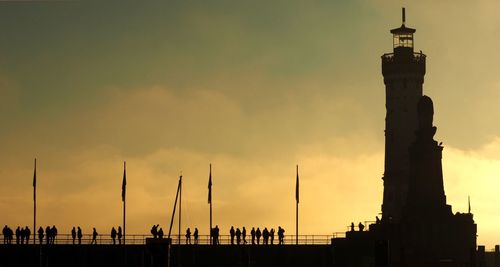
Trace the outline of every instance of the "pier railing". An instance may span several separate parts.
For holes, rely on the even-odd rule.
[[[298,235],[298,244],[303,245],[322,245],[331,244],[331,238],[345,237],[345,232],[339,232],[328,235]],[[197,242],[192,235],[190,241],[184,236],[172,235],[172,244],[176,245],[180,244],[185,245],[195,244],[195,242],[200,245],[206,245],[210,244],[210,239],[209,235],[199,235]],[[142,245],[146,243],[146,238],[153,238],[153,235],[137,234],[127,234],[125,243],[128,245]],[[79,244],[78,237],[73,241],[71,234],[58,234],[54,242],[55,245],[62,244]],[[117,237],[114,243],[110,235],[97,235],[95,242],[98,245],[104,245],[119,244],[120,242]],[[296,235],[285,235],[284,240],[284,245],[296,245]],[[219,244],[226,245],[231,243],[231,239],[230,235],[219,235]],[[84,234],[81,240],[81,244],[89,244],[93,243],[92,234]],[[240,245],[248,245],[252,244],[252,240],[251,236],[247,234],[245,241],[241,238]],[[13,245],[22,244],[20,239],[18,244],[16,237],[14,236],[11,242]],[[278,244],[278,236],[275,234],[273,241],[274,246]],[[0,235],[0,244],[5,244],[3,235]],[[32,234],[29,240],[29,244],[33,244],[33,236]],[[263,238],[261,237],[258,244],[263,245]],[[43,245],[47,243],[45,236],[42,241]],[[234,237],[234,244],[236,245],[237,241],[236,237]],[[40,242],[37,235],[36,244]],[[257,244],[257,238],[255,238],[255,244]],[[22,242],[26,245],[26,239]],[[271,244],[271,239],[269,238],[269,244]]]

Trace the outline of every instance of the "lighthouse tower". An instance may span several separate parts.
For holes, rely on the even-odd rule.
[[[382,220],[400,221],[402,209],[406,202],[409,180],[409,148],[415,139],[415,132],[418,126],[417,113],[417,104],[423,94],[423,86],[425,71],[425,61],[426,57],[422,52],[414,53],[414,34],[416,30],[405,26],[405,8],[402,12],[402,25],[390,31],[393,35],[393,52],[382,55],[382,71],[386,92],[385,148],[384,185],[384,191],[382,209]]]

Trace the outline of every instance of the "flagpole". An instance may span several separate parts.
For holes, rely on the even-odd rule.
[[[122,192],[123,210],[123,243],[125,246],[126,238],[126,161],[124,161],[124,171],[122,185]]]
[[[209,166],[209,182],[208,186],[209,190],[209,194],[208,201],[210,205],[210,224],[209,239],[211,245],[213,243],[212,236],[212,199],[212,177],[211,172],[212,168],[211,167],[211,163]]]
[[[33,239],[33,243],[36,244],[36,157],[34,160],[34,169],[33,184],[33,188],[34,206],[34,214],[33,235],[34,235]]]
[[[298,165],[296,165],[296,245],[298,245],[298,237],[299,239],[298,232],[298,215],[299,193],[299,178],[298,169]]]
[[[181,242],[181,212],[182,194],[182,171],[181,174],[179,178],[179,218],[178,235],[178,243],[180,246]]]

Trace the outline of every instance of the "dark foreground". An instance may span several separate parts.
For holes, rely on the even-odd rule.
[[[146,267],[167,266],[168,251],[167,246],[160,244],[152,245],[128,245],[124,247],[109,245],[48,245],[25,245],[21,246],[15,245],[0,245],[0,267],[29,266],[73,267],[96,266],[142,266]],[[224,245],[214,246],[200,245],[180,246],[172,245],[170,266],[229,266],[233,267],[242,266],[262,267],[267,266],[279,267],[302,266],[333,266],[333,256],[330,245],[303,245],[295,246],[291,245],[283,246],[238,246]]]

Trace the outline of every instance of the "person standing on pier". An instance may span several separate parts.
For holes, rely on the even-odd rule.
[[[29,240],[31,235],[31,231],[27,225],[25,228],[25,236],[26,244],[29,244]]]
[[[39,243],[42,244],[44,236],[44,231],[42,227],[40,226],[38,230]]]
[[[241,241],[241,232],[239,228],[237,228],[236,231],[236,235],[237,245],[240,245]]]
[[[255,234],[256,234],[257,241],[257,245],[261,244],[260,243],[261,231],[259,227],[258,227]]]
[[[163,239],[164,233],[161,227],[158,232],[158,235],[159,239]]]
[[[77,231],[78,243],[80,246],[81,242],[83,236],[81,228],[78,226]]]
[[[118,228],[117,238],[118,237],[119,244],[121,245],[122,233],[122,229],[120,225]]]
[[[272,246],[273,244],[275,231],[274,228],[271,228],[270,233],[270,242]]]
[[[96,239],[98,235],[98,234],[95,227],[94,229],[93,227],[92,240],[90,244],[97,244],[97,240]]]
[[[111,232],[111,236],[113,244],[114,245],[116,244],[116,240],[117,232],[115,228],[113,227],[112,226]]]
[[[186,236],[186,244],[191,244],[191,232],[189,226],[186,231],[185,238]]]
[[[243,244],[247,244],[246,237],[246,229],[244,226],[242,229],[242,234]]]
[[[230,233],[230,244],[233,245],[234,245],[234,243],[235,231],[233,226],[231,226]]]
[[[194,238],[194,244],[198,244],[198,239],[199,233],[198,235],[198,230],[199,229],[195,228],[193,236]]]
[[[76,234],[76,230],[74,226],[73,227],[71,231],[72,241],[73,246],[75,244]]]
[[[251,244],[254,245],[255,245],[255,238],[256,234],[255,229],[256,228],[252,227],[251,234]]]

